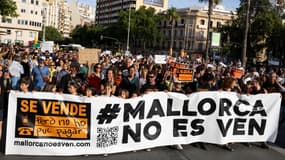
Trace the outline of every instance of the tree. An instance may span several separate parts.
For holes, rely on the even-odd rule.
[[[218,4],[223,0],[199,0],[199,2],[208,2],[208,22],[207,33],[206,48],[205,54],[206,62],[208,62],[208,55],[210,47],[209,48],[210,42],[209,44],[210,35],[211,19],[212,14],[214,5]]]
[[[174,32],[175,20],[176,22],[179,18],[179,14],[178,16],[176,8],[172,7],[171,8],[167,10],[167,12],[166,16],[167,20],[171,23],[171,38],[170,47],[170,51],[169,55],[172,56],[173,42],[174,36]]]
[[[159,31],[157,26],[161,18],[162,17],[156,14],[154,8],[150,7],[146,9],[146,8],[147,7],[143,6],[136,11],[132,10],[131,14],[131,18],[130,27],[131,28],[130,33],[131,42],[136,43],[143,44],[143,48],[145,51],[146,47],[147,46],[151,46],[152,44],[156,45],[155,44],[162,39],[162,35]],[[125,36],[125,40],[127,35],[128,21],[128,17],[129,11],[122,11],[119,20],[118,25],[122,27],[121,30]]]
[[[59,42],[63,40],[63,38],[61,34],[59,33],[57,29],[51,26],[46,26],[45,37],[46,40],[48,41],[52,41]],[[40,31],[39,35],[39,39],[42,39],[43,33],[43,31]]]
[[[271,53],[276,56],[281,53],[284,53],[282,35],[284,35],[282,27],[281,19],[278,14],[277,10],[273,7],[269,0],[252,0],[249,10],[249,24],[248,22],[249,28],[247,46],[247,59],[249,60],[253,59],[257,59],[257,62],[264,62],[266,59],[268,53]],[[229,35],[232,46],[231,47],[231,53],[235,52],[238,58],[242,58],[240,54],[242,52],[241,47],[243,40],[242,36],[246,27],[246,23],[245,22],[246,18],[247,4],[247,0],[241,0],[241,4],[237,11],[237,18],[233,20],[232,24],[227,26],[223,26],[224,32],[222,33],[227,33]]]
[[[84,45],[82,46],[90,47],[94,47],[92,46],[100,41],[100,36],[104,30],[102,26],[98,25],[92,25],[90,26],[78,26],[71,32],[71,36],[75,43],[78,43]]]
[[[4,17],[5,18],[7,16],[13,17],[17,17],[18,15],[16,11],[17,10],[17,6],[15,1],[11,0],[1,0],[0,7],[0,15]]]

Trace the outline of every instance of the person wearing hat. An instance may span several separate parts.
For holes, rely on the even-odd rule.
[[[33,67],[31,75],[32,75],[32,87],[34,91],[42,91],[49,80],[49,74],[50,76],[49,69],[46,65],[45,66],[44,59],[40,58],[38,60],[38,65],[37,65]]]

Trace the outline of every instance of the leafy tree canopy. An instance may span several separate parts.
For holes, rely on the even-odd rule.
[[[46,26],[45,39],[47,41],[52,41],[59,42],[63,40],[63,38],[61,34],[59,33],[57,29],[51,26]],[[43,36],[43,32],[42,30],[39,34],[39,40],[42,40]]]
[[[16,11],[17,11],[17,7],[16,2],[15,2],[12,0],[1,0],[0,5],[0,15],[4,17],[8,16],[13,17],[17,17],[18,15]]]

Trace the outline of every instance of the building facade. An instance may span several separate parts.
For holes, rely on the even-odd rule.
[[[98,24],[103,25],[107,25],[115,23],[118,21],[120,11],[123,10],[128,10],[129,8],[138,10],[141,6],[151,7],[155,8],[156,12],[160,12],[164,11],[168,9],[168,0],[96,0],[96,16],[95,23]]]
[[[11,44],[19,43],[24,45],[28,45],[33,42],[33,41],[38,39],[38,35],[41,30],[42,30],[43,13],[43,7],[42,0],[13,0],[16,2],[17,8],[17,12],[19,16],[14,18],[8,17],[4,18],[0,16],[0,29],[1,33],[0,38],[0,43],[13,43]]]
[[[46,0],[44,3],[43,7],[44,7],[45,14],[43,15],[46,27],[47,26],[51,26],[55,28],[58,28],[59,20],[59,5],[58,5],[60,0]]]
[[[63,0],[61,0],[58,5],[59,5],[59,19],[58,28],[57,26],[58,31],[62,34],[62,36],[66,38],[67,37],[69,37],[72,30],[71,25],[71,20],[72,12],[68,5],[68,2]]]
[[[95,8],[89,5],[84,4],[77,2],[69,2],[68,5],[71,11],[71,27],[73,30],[76,26],[80,25],[81,26],[86,25],[90,25],[95,23]]]
[[[175,22],[174,32],[173,51],[179,53],[182,49],[190,53],[198,52],[201,53],[205,52],[206,46],[207,35],[208,19],[208,7],[203,8],[185,8],[177,9],[177,12],[180,18]],[[230,23],[234,17],[235,17],[236,13],[232,11],[226,10],[221,6],[217,6],[213,11],[213,15],[212,15],[210,24],[211,28],[210,27],[210,32],[216,31],[218,28],[227,23]],[[171,41],[171,23],[165,19],[160,22],[160,29],[165,37],[163,42],[159,45],[161,50],[169,50]]]

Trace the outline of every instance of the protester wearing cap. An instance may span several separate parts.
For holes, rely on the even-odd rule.
[[[31,75],[32,75],[32,86],[33,90],[38,91],[42,91],[47,83],[47,82],[49,79],[49,74],[50,76],[49,69],[46,65],[45,66],[44,59],[40,58],[39,57],[38,63],[39,64],[33,67]]]

